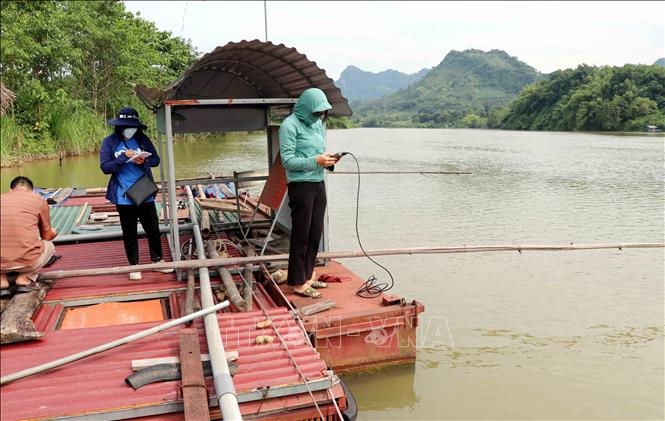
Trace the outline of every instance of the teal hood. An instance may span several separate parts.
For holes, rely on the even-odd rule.
[[[295,106],[294,113],[299,119],[307,125],[310,126],[317,122],[318,118],[312,115],[314,114],[312,113],[326,111],[332,109],[332,107],[328,102],[324,92],[320,89],[316,88],[309,88],[302,93],[298,99]]]

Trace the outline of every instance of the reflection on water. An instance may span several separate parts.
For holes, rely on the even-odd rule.
[[[450,255],[387,256],[376,259],[392,271],[397,283],[391,293],[423,302],[426,309],[420,324],[416,365],[344,377],[359,402],[360,419],[664,419],[664,250],[598,250],[567,252],[486,253]],[[330,131],[328,142],[332,151],[351,151],[358,157],[362,171],[472,171],[471,175],[366,175],[362,177],[359,231],[366,249],[417,246],[664,241],[663,137],[470,130],[356,129]],[[265,137],[255,136],[248,139],[229,138],[175,146],[178,177],[230,174],[234,171],[266,168]],[[354,229],[356,176],[339,174],[327,178],[332,250],[358,249]],[[56,163],[43,163],[23,170],[45,186],[105,185],[106,176],[99,175],[97,157],[67,160],[61,170]],[[343,263],[361,276],[386,276],[365,260],[351,258]],[[339,171],[356,171],[353,160],[345,158],[336,166]],[[8,180],[17,170],[2,170],[3,189]]]
[[[353,394],[362,411],[372,410],[387,411],[397,409],[407,410],[414,408],[417,402],[417,397],[415,391],[415,384],[416,367],[412,365],[401,366],[371,371],[359,374],[346,374],[341,377],[347,385],[351,385]],[[380,393],[375,389],[377,382],[381,385]]]
[[[267,151],[265,135],[254,134],[242,137],[238,136],[222,136],[203,142],[177,143],[174,146],[174,155],[176,162],[176,178],[206,177],[210,174],[232,176],[233,171],[260,170],[267,170]],[[20,168],[4,168],[0,170],[1,181],[0,191],[5,192],[11,179],[17,175],[23,175],[32,179],[35,184],[41,187],[95,187],[106,186],[109,176],[102,173],[99,167],[99,155],[95,153],[81,157],[64,159],[61,165],[58,159],[42,161]],[[160,180],[160,172],[158,168],[153,168],[153,174],[156,180]],[[159,147],[155,140],[155,148]],[[162,156],[162,163],[166,159]]]

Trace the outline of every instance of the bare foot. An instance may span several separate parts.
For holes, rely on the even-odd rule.
[[[33,284],[32,280],[25,274],[19,274],[16,279],[15,283],[19,286],[25,286]]]
[[[0,274],[0,289],[6,289],[10,287],[7,277],[7,275],[3,273],[4,274]]]

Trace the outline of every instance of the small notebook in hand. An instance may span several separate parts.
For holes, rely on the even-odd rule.
[[[144,151],[134,155],[129,159],[125,162],[132,162],[139,158],[146,158],[152,155],[150,152],[146,152]]]

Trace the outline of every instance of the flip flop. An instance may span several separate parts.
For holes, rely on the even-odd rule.
[[[271,275],[274,281],[278,284],[282,284],[286,282],[288,278],[288,274],[286,270],[284,270],[280,269],[272,273]]]
[[[37,290],[41,287],[40,286],[33,283],[34,284],[22,285],[15,285],[15,286],[11,288],[16,292],[29,292]]]
[[[298,295],[315,299],[321,298],[321,294],[313,288],[311,286],[306,289],[302,291],[294,290],[294,293]]]
[[[325,282],[322,282],[318,280],[317,280],[310,282],[310,286],[314,288],[320,289],[321,288],[327,288],[328,286],[329,285]]]
[[[6,288],[0,289],[0,296],[2,296],[11,295],[13,292],[12,287],[10,287]]]
[[[58,260],[62,258],[62,256],[53,254],[55,255],[52,255],[49,260],[43,267],[48,267],[55,263]]]

